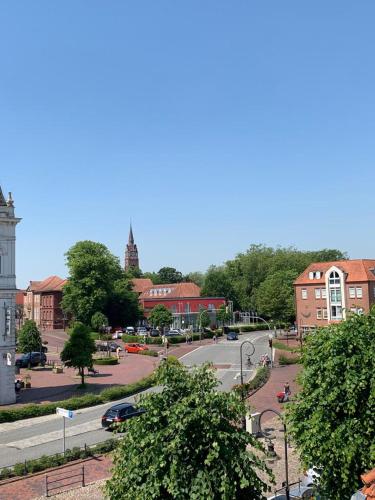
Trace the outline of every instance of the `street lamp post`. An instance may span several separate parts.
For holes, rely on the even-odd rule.
[[[272,336],[270,324],[263,318],[259,316],[252,316],[253,319],[261,320],[263,322],[268,326],[269,332],[269,338],[272,339]],[[271,369],[273,366],[273,354],[272,345],[272,341],[271,339],[270,346],[270,350],[271,354],[270,358],[271,364]]]
[[[245,399],[244,390],[243,369],[243,357],[242,350],[243,352],[243,347],[246,343],[250,345],[252,350],[251,354],[248,355],[251,356],[254,354],[255,350],[254,344],[249,340],[246,340],[241,343],[240,348],[240,367],[241,387],[241,397],[243,402]],[[245,431],[246,429],[246,416],[244,416],[242,422],[242,426]]]
[[[285,465],[285,475],[286,481],[285,479],[286,488],[285,486],[286,500],[290,500],[289,484],[288,469],[288,454],[287,447],[288,445],[287,440],[286,429],[286,425],[282,418],[282,416],[277,410],[271,409],[265,409],[260,413],[259,418],[259,425],[261,434],[265,437],[265,435],[262,431],[261,426],[261,419],[263,415],[267,412],[272,412],[274,413],[281,419],[283,427],[284,435],[284,443]]]

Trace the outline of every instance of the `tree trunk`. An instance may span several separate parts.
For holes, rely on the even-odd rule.
[[[80,369],[81,383],[82,387],[84,384],[84,367],[82,367]]]

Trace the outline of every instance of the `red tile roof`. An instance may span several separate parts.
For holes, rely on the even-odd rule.
[[[25,291],[23,290],[18,290],[16,294],[16,305],[23,305],[24,303]]]
[[[67,283],[67,280],[61,278],[57,276],[51,276],[40,282],[36,282],[38,283],[35,287],[33,291],[38,292],[42,292],[61,291],[63,286]],[[31,282],[31,283],[35,283],[35,282]]]
[[[147,278],[148,279],[140,278],[135,278],[132,280],[133,286],[133,290],[139,294],[143,292],[147,289],[153,286],[151,279]]]
[[[35,291],[41,282],[42,281],[30,281],[30,284],[27,290],[28,291]]]
[[[139,298],[143,300],[150,299],[171,298],[194,297],[200,297],[200,288],[194,283],[181,283],[167,284],[155,285],[143,291]]]
[[[346,282],[358,282],[375,281],[375,260],[367,259],[360,259],[356,260],[347,260],[330,262],[314,263],[308,266],[304,272],[295,280],[294,285],[321,284],[325,284],[325,273],[333,266],[335,266],[347,274]],[[321,276],[319,279],[309,279],[309,272],[316,272],[320,270]]]

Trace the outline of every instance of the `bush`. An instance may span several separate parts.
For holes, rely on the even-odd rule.
[[[75,447],[72,449],[67,449],[65,455],[61,454],[58,454],[50,456],[44,455],[37,459],[35,459],[16,464],[13,468],[5,468],[0,471],[0,479],[5,479],[18,476],[22,476],[29,473],[36,473],[53,467],[57,467],[78,459],[83,459],[96,454],[103,454],[114,450],[117,445],[118,441],[112,438],[98,444],[88,447],[83,448]]]
[[[117,357],[116,357],[110,356],[112,357],[100,358],[93,358],[93,363],[96,365],[114,365],[118,364],[118,360]]]
[[[291,357],[283,356],[285,355],[280,355],[279,360],[279,364],[282,365],[287,365],[298,364],[302,361],[301,360],[300,356]]]
[[[269,367],[261,367],[257,369],[255,377],[251,380],[243,385],[243,387],[240,385],[236,385],[233,389],[241,394],[243,389],[247,395],[263,386],[268,380],[270,375],[270,371]]]
[[[152,350],[149,350],[145,351],[139,351],[138,354],[147,356],[158,357],[158,353],[156,351]]]
[[[279,341],[273,340],[273,347],[280,350],[283,350],[291,352],[299,352],[301,348],[297,347],[292,347]]]

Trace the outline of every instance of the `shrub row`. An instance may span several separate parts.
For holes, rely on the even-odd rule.
[[[268,381],[270,374],[270,367],[261,367],[257,369],[255,377],[251,380],[243,385],[243,387],[240,385],[236,385],[234,388],[235,391],[241,394],[243,389],[247,396],[254,391],[258,389],[264,385]]]
[[[31,473],[36,473],[53,467],[57,467],[79,459],[84,459],[99,454],[107,453],[115,449],[117,443],[117,439],[110,439],[96,445],[89,447],[85,446],[83,449],[76,447],[70,450],[66,450],[65,454],[58,454],[50,456],[45,455],[37,459],[35,459],[16,464],[11,468],[3,468],[0,472],[0,478],[1,480],[24,475]]]
[[[94,364],[97,365],[114,365],[118,364],[118,360],[117,357],[115,357],[111,356],[113,357],[95,358],[93,360]]]
[[[267,330],[269,329],[267,324],[263,323],[257,323],[255,324],[246,325],[240,326],[229,326],[229,330],[238,333],[242,332],[242,333],[246,332],[250,332],[262,330]]]
[[[300,356],[289,357],[284,355],[280,355],[279,360],[279,364],[282,365],[287,365],[298,364],[302,361],[301,360]]]
[[[158,357],[158,352],[153,350],[149,350],[145,351],[139,351],[138,354],[148,356],[154,357]]]
[[[129,396],[152,386],[155,378],[151,375],[134,383],[105,389],[98,394],[94,394],[90,393],[83,396],[69,398],[65,400],[46,404],[28,404],[19,408],[0,410],[0,423],[11,422],[24,419],[47,415],[55,413],[57,407],[65,407],[74,410],[97,405]]]

